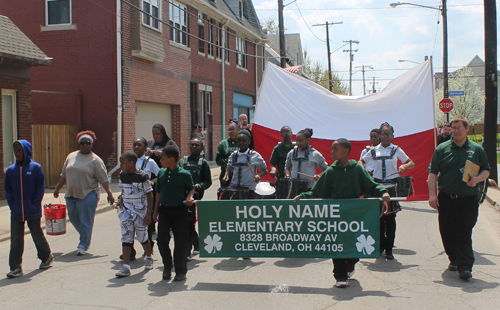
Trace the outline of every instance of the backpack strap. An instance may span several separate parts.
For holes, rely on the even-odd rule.
[[[395,145],[394,145],[393,149],[392,149],[390,154],[390,158],[391,160],[399,148],[399,146]]]
[[[188,157],[187,155],[183,157],[183,168],[187,170],[188,170]]]
[[[147,166],[148,160],[149,162],[150,157],[146,156],[141,166],[141,170],[145,171],[144,170]]]

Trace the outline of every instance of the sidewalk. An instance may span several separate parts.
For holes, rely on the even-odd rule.
[[[497,188],[489,187],[487,193],[486,197],[486,201],[493,205],[494,208],[498,211],[500,211],[500,188]],[[497,171],[500,171],[500,164],[497,164]]]
[[[10,210],[6,200],[0,200],[0,242],[10,240]],[[60,192],[60,199],[53,198],[53,193],[54,189],[46,189],[42,205],[52,203],[58,203],[65,204],[64,196],[66,187],[64,186]],[[97,207],[96,214],[114,209],[107,201],[107,194],[101,185],[100,192],[100,199]],[[218,180],[220,172],[220,168],[214,162],[210,162],[211,172],[213,182],[213,186],[219,186],[219,182]],[[111,190],[116,200],[121,191],[118,185],[118,180],[114,180],[111,184]],[[42,220],[41,218],[42,227],[45,231],[45,219],[43,215],[43,209],[42,211]],[[25,234],[29,234],[29,230],[26,224],[25,230]],[[69,222],[67,216],[67,225],[71,225]]]

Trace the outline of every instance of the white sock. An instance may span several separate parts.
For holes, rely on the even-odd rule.
[[[123,264],[123,266],[129,270],[130,270],[130,265],[128,264]]]
[[[153,256],[151,254],[150,256],[145,256],[149,259],[152,259]]]

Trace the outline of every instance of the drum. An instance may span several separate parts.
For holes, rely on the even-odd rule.
[[[292,199],[299,194],[307,191],[307,180],[297,179],[279,178],[281,179],[277,179],[276,186],[276,197],[279,199]]]
[[[227,187],[229,188],[219,188],[217,194],[218,200],[243,200],[250,199],[250,193],[249,189],[243,189],[231,188]]]
[[[397,192],[396,196],[399,197],[405,197],[413,195],[413,177],[411,176],[403,176],[396,178],[397,184]]]
[[[395,213],[400,212],[401,208],[398,201],[391,201],[390,203],[389,201],[387,212],[384,208],[384,202],[381,202],[380,205],[381,215]],[[396,196],[398,186],[397,183],[380,183],[381,186],[388,190],[390,196],[393,197],[397,197],[397,194]]]

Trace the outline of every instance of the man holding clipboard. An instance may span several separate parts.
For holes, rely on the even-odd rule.
[[[479,203],[478,203],[480,188],[476,185],[488,178],[490,167],[484,149],[479,145],[467,139],[468,125],[467,119],[462,116],[454,116],[450,122],[453,134],[451,139],[441,144],[436,148],[428,169],[429,205],[439,211],[439,227],[444,248],[449,258],[450,262],[448,269],[452,271],[458,271],[460,278],[466,280],[472,277],[472,268],[474,261],[474,256],[472,246],[472,230],[477,221]]]

